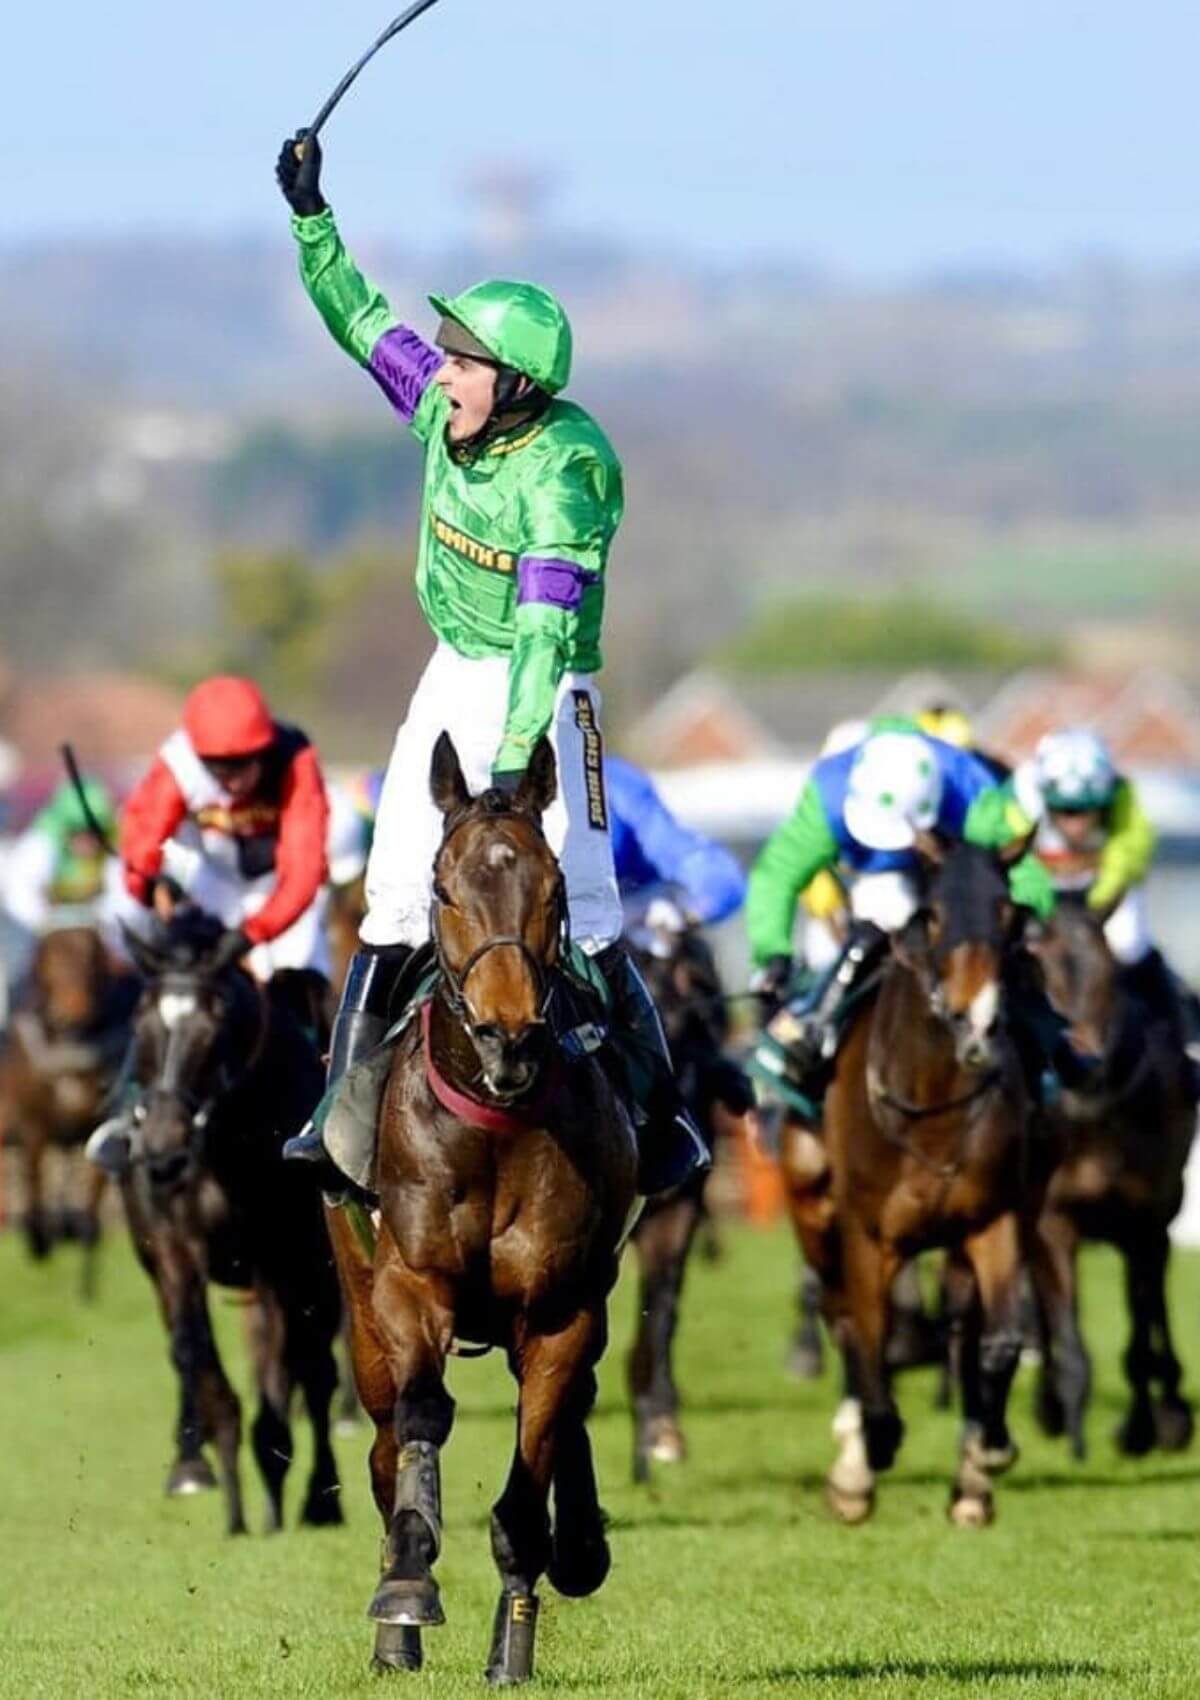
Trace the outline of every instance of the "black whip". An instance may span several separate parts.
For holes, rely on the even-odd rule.
[[[394,19],[368,50],[343,77],[322,107],[306,133],[306,137],[317,137],[330,116],[359,75],[380,49],[435,4],[438,0],[415,0],[406,10]]]
[[[98,821],[89,801],[75,753],[70,742],[63,742],[60,747],[60,753],[70,781],[75,791],[89,829],[109,856],[116,858],[118,853],[105,830]]]

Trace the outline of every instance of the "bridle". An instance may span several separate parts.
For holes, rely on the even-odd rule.
[[[544,1022],[553,997],[554,987],[553,970],[569,946],[569,919],[564,880],[560,869],[550,898],[555,908],[557,946],[553,960],[548,964],[537,957],[523,938],[515,934],[501,934],[486,940],[472,951],[459,969],[455,970],[447,959],[441,929],[441,909],[450,903],[440,876],[441,861],[448,844],[462,828],[486,817],[471,809],[449,825],[433,863],[433,896],[431,904],[430,929],[439,971],[442,977],[442,996],[449,1009],[467,1028],[476,1025],[466,994],[466,984],[472,972],[487,955],[501,948],[516,950],[530,972],[538,1001],[537,1021]],[[518,820],[534,829],[540,839],[545,842],[540,826],[529,814],[513,808],[492,806],[487,809],[486,818]]]
[[[188,1124],[188,1138],[184,1151],[191,1156],[220,1103],[235,1093],[257,1067],[265,1049],[269,1032],[270,1020],[267,989],[244,973],[238,977],[247,982],[254,995],[258,1018],[254,1042],[238,1068],[231,1067],[227,1057],[222,1057],[210,1091],[201,1096],[179,1078],[181,1041],[179,1028],[168,1027],[165,1051],[155,1080],[143,1088],[143,1097],[132,1111],[135,1133],[147,1116],[146,1101],[150,1096],[171,1101],[183,1110]],[[153,1168],[156,1161],[163,1163],[164,1154],[148,1152],[136,1137],[129,1161]]]

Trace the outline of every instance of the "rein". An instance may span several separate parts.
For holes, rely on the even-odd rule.
[[[967,1092],[933,1105],[917,1105],[893,1093],[875,1077],[868,1076],[868,1089],[873,1102],[891,1109],[911,1122],[924,1120],[970,1106],[980,1100],[995,1087],[1001,1077],[999,1069],[992,1068]],[[956,1155],[951,1160],[942,1162],[931,1157],[903,1132],[877,1121],[878,1134],[888,1143],[942,1181],[949,1182],[957,1178],[965,1163],[964,1144],[968,1123],[965,1119],[959,1130]]]

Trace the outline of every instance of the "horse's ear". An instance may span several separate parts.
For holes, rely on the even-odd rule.
[[[432,799],[444,817],[468,806],[471,798],[454,744],[448,732],[443,730],[437,738],[431,759],[430,788]]]
[[[528,766],[514,797],[514,806],[541,819],[557,796],[557,771],[554,751],[547,737],[543,735],[535,746]]]
[[[1029,832],[1013,840],[997,852],[998,859],[1003,867],[1011,867],[1022,859],[1030,849],[1036,832],[1036,826],[1031,828]]]
[[[917,831],[914,841],[914,850],[922,862],[932,869],[939,868],[944,863],[947,852],[947,845],[935,832],[923,829]]]
[[[145,979],[153,979],[163,968],[163,957],[155,945],[144,938],[125,923],[121,921],[120,929],[125,947],[140,975]]]

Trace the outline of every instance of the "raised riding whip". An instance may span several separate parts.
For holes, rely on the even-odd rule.
[[[305,133],[305,137],[317,137],[330,116],[365,67],[386,44],[437,3],[437,0],[414,0],[413,4],[392,21],[367,51],[344,76],[321,108],[313,122]]]
[[[75,791],[89,829],[109,856],[116,858],[118,853],[92,809],[73,748],[70,742],[63,742],[60,747],[60,753],[70,781]]]

